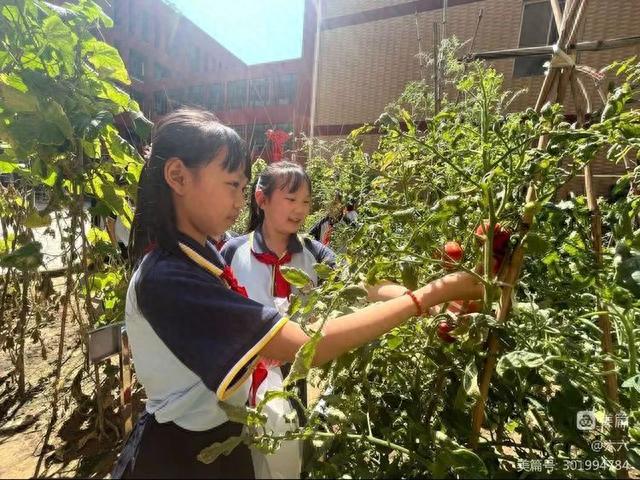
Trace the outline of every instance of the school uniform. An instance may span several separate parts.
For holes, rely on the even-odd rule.
[[[158,247],[147,253],[132,277],[127,294],[125,320],[137,376],[147,394],[146,410],[127,441],[113,473],[113,477],[249,478],[255,475],[249,449],[241,444],[228,456],[222,455],[210,465],[199,462],[197,456],[202,448],[242,433],[244,426],[230,421],[218,402],[222,400],[238,406],[247,404],[251,373],[256,363],[258,353],[288,320],[274,308],[249,299],[216,249],[209,241],[204,247],[186,235],[179,234],[179,249],[170,252]]]
[[[351,209],[346,212],[338,221],[329,216],[324,217],[314,224],[310,230],[309,233],[314,239],[320,242],[324,245],[328,245],[330,241],[336,224],[342,221],[347,225],[352,226],[356,224],[357,218],[357,214],[355,210]]]
[[[313,239],[297,235],[291,235],[286,253],[280,258],[267,247],[260,227],[250,234],[230,240],[221,251],[223,257],[233,270],[238,279],[246,288],[249,298],[279,310],[285,316],[289,305],[289,296],[297,290],[286,282],[280,271],[281,266],[295,267],[307,273],[314,285],[318,285],[318,278],[313,267],[314,264],[323,262],[333,266],[335,262],[335,254],[330,249]],[[302,445],[299,440],[283,442],[277,451],[269,455],[252,452],[254,465],[262,478],[299,478],[301,469]],[[254,370],[250,395],[250,405],[259,401],[268,390],[282,390],[282,383],[290,367],[263,359]],[[294,408],[287,400],[277,399],[271,401],[266,405],[267,427],[276,433],[282,434],[295,427],[285,424],[285,418],[294,412]],[[306,397],[304,389],[301,396]]]
[[[238,236],[237,232],[231,231],[227,231],[223,233],[221,237],[217,240],[213,238],[209,238],[209,241],[215,246],[218,251],[220,251],[223,247],[229,240]]]

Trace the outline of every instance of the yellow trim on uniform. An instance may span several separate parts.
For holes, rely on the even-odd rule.
[[[260,359],[257,355],[256,357],[249,367],[247,367],[245,372],[243,376],[239,379],[232,385],[228,387],[225,393],[226,398],[228,398],[236,392],[252,374],[255,367]]]
[[[202,256],[194,250],[188,246],[180,242],[179,245],[180,249],[190,258],[194,261],[200,266],[208,271],[217,277],[219,277],[222,275],[223,271]]]
[[[278,332],[288,321],[288,317],[282,317],[269,331],[265,336],[261,339],[247,352],[240,359],[229,371],[220,384],[216,392],[217,398],[222,401],[226,400],[236,388],[229,388],[230,384],[245,364],[260,352],[264,347]],[[237,387],[241,382],[236,382],[233,387]],[[248,369],[246,370],[249,372],[252,370]]]

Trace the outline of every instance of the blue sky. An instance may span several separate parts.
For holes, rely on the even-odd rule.
[[[183,14],[247,64],[259,63],[297,58],[301,55],[304,8],[304,0],[170,0]]]

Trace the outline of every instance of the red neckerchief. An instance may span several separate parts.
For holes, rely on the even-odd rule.
[[[252,381],[249,393],[249,405],[253,408],[256,404],[256,399],[257,391],[262,382],[267,378],[268,372],[265,362],[259,359],[252,373]]]
[[[288,264],[291,261],[292,255],[288,252],[280,258],[279,258],[274,254],[270,252],[262,253],[258,253],[252,250],[252,253],[257,260],[262,263],[273,267],[274,271],[274,276],[273,293],[275,297],[289,298],[291,291],[291,286],[282,275],[280,270],[280,266]]]
[[[213,242],[217,250],[220,251],[225,244],[227,239],[223,238],[221,240],[217,240],[213,239]]]
[[[246,290],[243,286],[239,284],[237,278],[236,278],[232,269],[230,266],[225,266],[222,271],[220,277],[225,281],[232,291],[236,292],[244,297],[248,298],[248,294]]]
[[[333,226],[330,222],[325,233],[322,238],[321,242],[325,245],[328,245],[330,242],[333,230]]]

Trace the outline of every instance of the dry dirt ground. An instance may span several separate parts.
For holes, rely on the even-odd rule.
[[[116,376],[106,377],[103,364],[100,372],[103,389],[104,418],[103,429],[98,424],[97,404],[93,395],[95,380],[93,367],[87,369],[77,322],[70,317],[67,326],[60,398],[58,402],[58,418],[53,427],[47,447],[43,450],[43,441],[52,418],[52,402],[60,326],[60,314],[53,315],[53,321],[40,329],[44,347],[40,343],[27,340],[25,356],[26,392],[22,399],[17,397],[16,380],[13,375],[13,366],[8,355],[0,350],[0,478],[31,478],[35,476],[39,457],[43,456],[38,475],[49,477],[84,477],[103,478],[109,473],[120,446],[119,420],[114,411],[117,407],[115,396]]]

